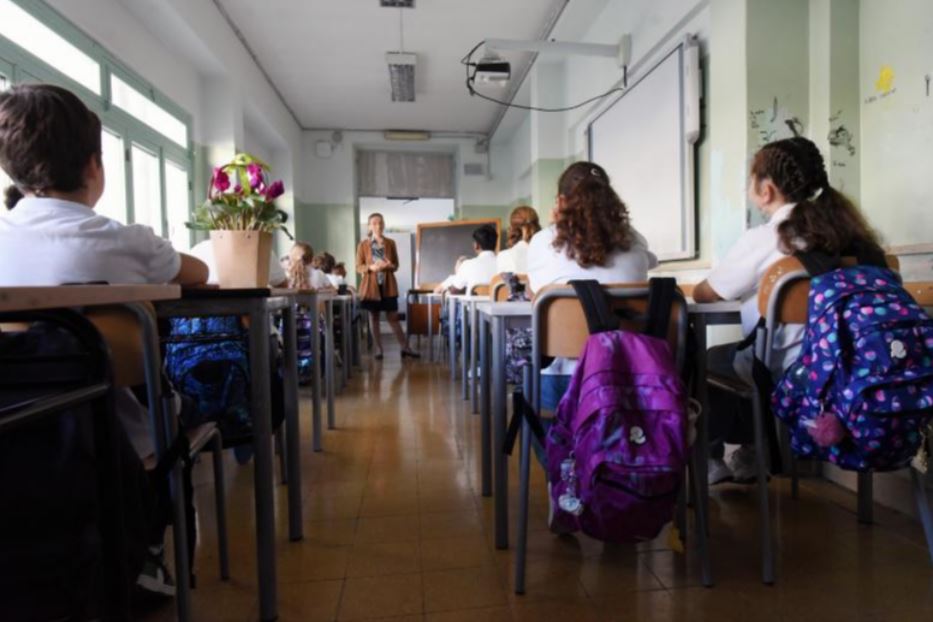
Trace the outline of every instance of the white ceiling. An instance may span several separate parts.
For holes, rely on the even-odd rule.
[[[564,5],[564,0],[415,0],[415,9],[381,8],[376,0],[218,0],[304,128],[385,129],[421,129],[439,132],[488,132],[498,115],[499,105],[468,96],[461,58],[478,42],[487,38],[538,39],[557,9]],[[404,27],[404,50],[417,54],[415,103],[391,102],[385,52],[399,49],[399,15],[401,11]],[[513,63],[513,75],[529,57],[522,54],[502,55]]]

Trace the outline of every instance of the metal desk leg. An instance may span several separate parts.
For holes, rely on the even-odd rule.
[[[348,342],[346,328],[342,325],[346,322],[344,321],[346,306],[344,300],[337,301],[339,302],[342,326],[341,339],[339,344],[339,348],[341,356],[342,364],[340,372],[340,388],[341,392],[347,386],[349,378],[348,349],[347,344]]]
[[[269,320],[264,300],[253,303],[250,315],[249,346],[249,355],[251,374],[251,410],[253,429],[254,461],[254,487],[257,542],[257,562],[260,614],[260,620],[271,621],[277,619],[277,587],[275,537],[273,462],[270,403],[271,395],[268,368],[270,364],[269,341]]]
[[[433,300],[429,295],[427,298],[428,303],[427,308],[427,320],[428,324],[427,328],[428,342],[428,361],[434,363],[434,347],[433,312]]]
[[[478,414],[479,412],[477,391],[478,393],[477,366],[478,361],[477,318],[478,311],[476,302],[470,302],[470,324],[471,328],[470,339],[470,373],[470,391],[472,414]]]
[[[468,368],[469,370],[468,357],[469,329],[467,321],[467,305],[462,300],[459,304],[460,312],[461,334],[460,342],[461,352],[461,372],[462,394],[462,399],[466,400],[469,396],[468,391]]]
[[[326,325],[325,334],[325,348],[326,352],[325,357],[325,380],[327,395],[327,413],[328,429],[335,429],[335,407],[334,403],[335,397],[335,355],[334,332],[333,301],[329,299],[325,304],[325,321]]]
[[[448,350],[451,380],[453,382],[456,378],[457,365],[456,334],[456,304],[455,299],[449,297],[447,300],[448,310]]]
[[[361,335],[362,329],[360,323],[356,321],[357,309],[356,311],[355,306],[351,301],[351,320],[352,331],[351,335],[352,343],[353,365],[359,369],[361,366]]]
[[[702,412],[698,424],[698,432],[696,446],[697,455],[695,476],[698,481],[699,500],[705,516],[709,517],[709,497],[708,474],[709,450],[709,406],[707,376],[707,322],[703,314],[697,314],[694,318],[694,325],[697,347],[696,367],[697,375],[697,398],[702,406]]]
[[[288,485],[289,536],[290,541],[300,541],[303,537],[301,488],[300,451],[300,426],[298,388],[296,312],[296,306],[293,301],[283,312],[284,344],[284,355],[285,359],[283,385],[285,394],[286,458]]]
[[[345,375],[348,382],[352,376],[352,339],[350,322],[351,308],[351,300],[344,300],[342,307],[342,333],[345,345],[344,352],[344,357]]]
[[[480,405],[481,427],[481,492],[484,497],[489,497],[492,493],[491,463],[492,459],[491,434],[490,382],[489,339],[489,320],[487,316],[481,314],[478,321],[480,360]]]
[[[322,367],[321,361],[320,333],[319,326],[320,320],[319,307],[316,297],[310,309],[311,326],[312,376],[312,443],[313,451],[318,452],[322,451],[322,414],[321,393],[322,389],[321,376]]]
[[[494,491],[495,519],[495,545],[497,549],[508,549],[508,465],[507,458],[502,449],[505,440],[507,424],[506,402],[507,402],[505,375],[505,322],[503,317],[493,317],[492,322],[492,381],[494,385],[492,396],[493,418],[493,461],[495,485]]]

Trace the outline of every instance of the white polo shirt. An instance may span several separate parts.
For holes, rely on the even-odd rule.
[[[529,243],[523,240],[520,240],[511,247],[500,251],[497,257],[497,263],[496,272],[500,273],[527,274],[527,258]]]
[[[153,284],[170,282],[179,272],[181,260],[169,241],[157,236],[150,227],[142,225],[125,225],[98,214],[85,205],[51,198],[27,198],[20,199],[13,210],[0,213],[0,286],[33,286],[102,281],[112,284]]]
[[[464,290],[469,293],[473,286],[488,284],[497,272],[496,252],[490,251],[481,251],[476,257],[463,261],[455,274],[444,281],[444,289],[451,287]]]
[[[747,230],[716,265],[707,278],[709,285],[724,300],[742,300],[741,312],[743,333],[747,335],[754,330],[760,318],[757,301],[759,285],[770,265],[787,256],[778,249],[777,227],[790,216],[795,204],[786,204],[773,213],[768,222]],[[797,324],[781,326],[774,336],[775,362],[771,370],[778,374],[797,358],[805,327]],[[737,361],[736,371],[747,380],[750,360]]]
[[[530,242],[527,259],[527,270],[531,291],[536,292],[548,284],[563,284],[576,279],[593,279],[603,284],[646,281],[647,272],[658,265],[657,257],[648,250],[647,242],[643,236],[633,229],[633,244],[629,250],[612,252],[603,266],[583,267],[574,259],[568,257],[564,249],[554,249],[553,244],[556,233],[556,226],[552,225],[536,234]]]
[[[207,239],[200,242],[190,249],[190,254],[199,259],[207,265],[209,270],[208,284],[218,284],[218,277],[211,239]],[[288,280],[284,269],[273,250],[270,251],[269,280],[269,285],[278,285]]]

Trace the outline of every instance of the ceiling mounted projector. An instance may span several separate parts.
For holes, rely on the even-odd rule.
[[[507,84],[511,76],[511,70],[510,63],[501,59],[496,55],[487,55],[476,64],[473,77],[475,81],[482,84],[497,85],[503,85]]]
[[[388,64],[391,92],[391,98],[393,102],[415,102],[415,76],[416,54],[399,52],[388,52],[385,57]]]

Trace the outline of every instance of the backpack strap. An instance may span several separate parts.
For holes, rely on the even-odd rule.
[[[590,334],[594,334],[618,329],[619,325],[618,318],[613,315],[604,290],[596,280],[572,280],[568,282],[573,288],[582,305]]]
[[[676,279],[668,277],[664,278],[650,278],[649,283],[648,312],[644,334],[666,340],[668,331],[676,287]]]
[[[522,421],[527,420],[530,426],[530,430],[539,443],[545,444],[546,440],[546,434],[539,415],[534,410],[528,402],[520,388],[516,388],[513,393],[513,415],[508,428],[506,438],[503,444],[502,450],[504,454],[511,455],[520,430]]]

